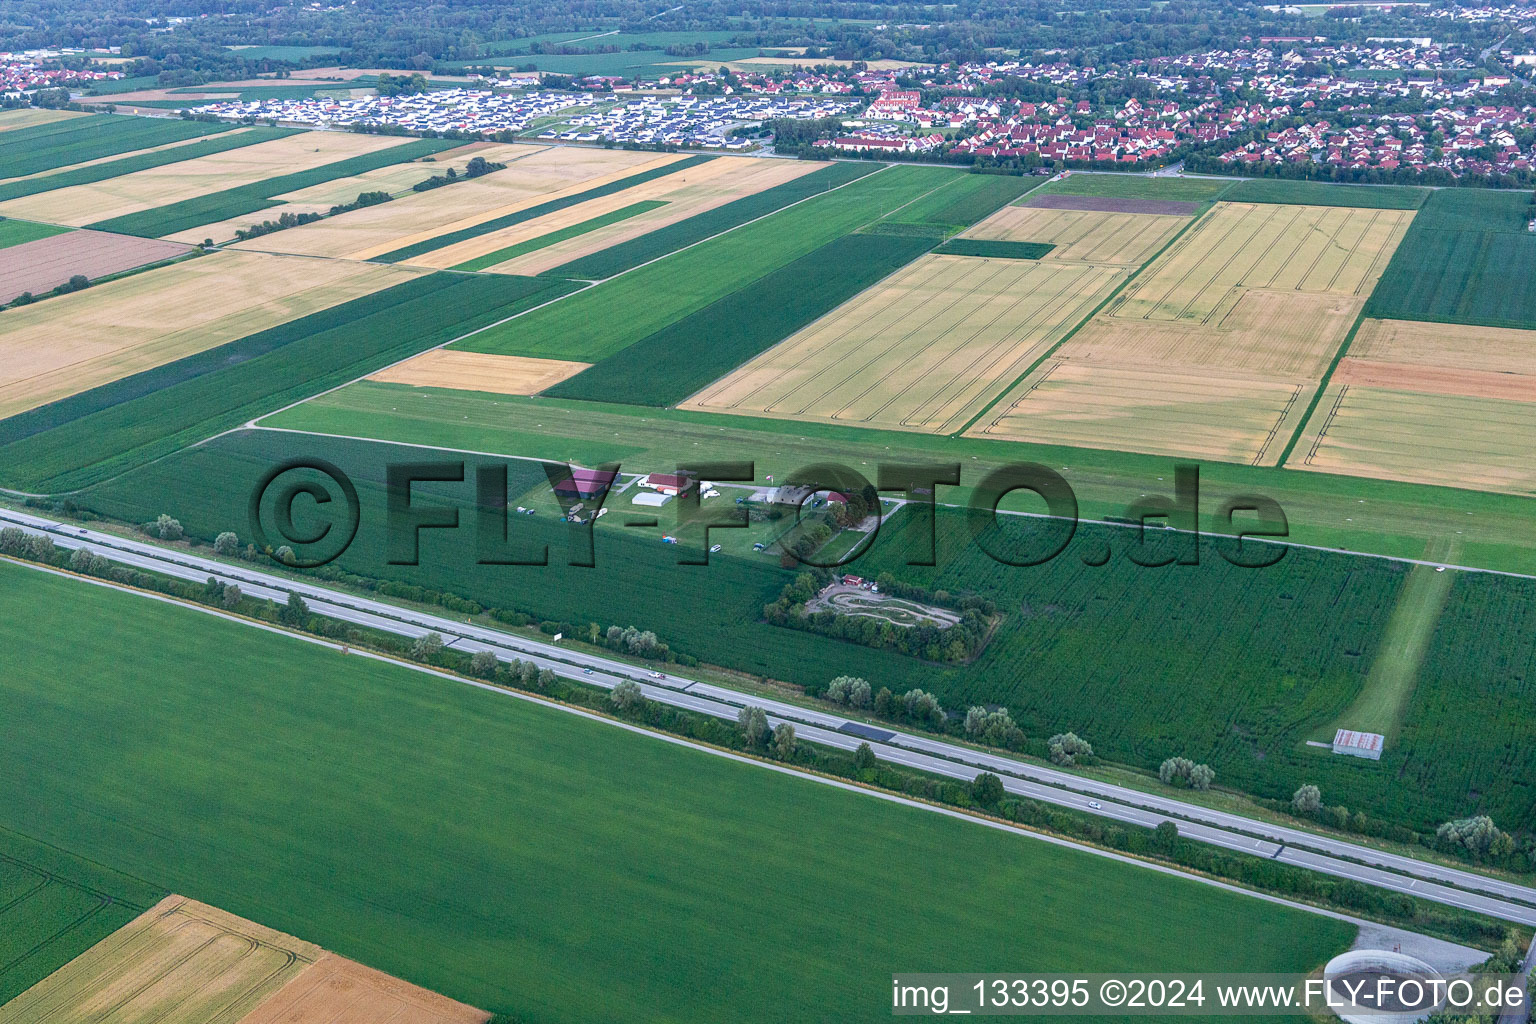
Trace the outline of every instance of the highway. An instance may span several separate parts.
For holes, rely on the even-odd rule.
[[[1123,787],[928,736],[852,720],[845,716],[749,694],[668,672],[664,678],[652,678],[651,670],[610,658],[284,577],[245,563],[232,563],[64,523],[30,513],[0,508],[0,524],[50,536],[61,548],[86,548],[126,565],[200,583],[210,578],[237,585],[249,596],[284,602],[291,592],[301,595],[315,614],[412,638],[436,631],[453,648],[469,652],[490,650],[503,660],[525,660],[569,678],[611,689],[626,678],[636,681],[650,700],[734,721],[743,706],[763,707],[772,725],[789,721],[803,740],[849,751],[866,741],[883,761],[967,782],[982,770],[995,772],[1011,794],[1149,828],[1170,820],[1188,838],[1536,927],[1536,889],[1182,801],[1176,798]]]

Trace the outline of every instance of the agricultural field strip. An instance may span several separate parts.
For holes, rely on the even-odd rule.
[[[309,168],[280,175],[111,218],[88,225],[99,230],[160,237],[283,204],[272,197],[312,185],[358,174],[384,166],[410,161],[455,147],[459,144],[451,140],[421,139],[400,143]]]
[[[855,232],[841,236],[613,353],[580,374],[547,390],[546,395],[653,406],[672,406],[755,357],[922,254],[932,245],[932,238],[884,237]]]
[[[736,199],[693,216],[544,271],[542,275],[584,280],[606,280],[686,249],[851,183],[880,170],[882,165],[836,162],[758,193]],[[812,193],[806,190],[829,182],[833,183]]]
[[[854,298],[691,399],[687,406],[701,410],[864,423],[947,433],[995,395],[993,389],[1011,380],[1104,300],[1124,271],[1080,265],[1043,266],[1025,262],[930,256]],[[920,370],[936,370],[940,382]]]
[[[13,310],[0,329],[9,357],[0,378],[0,438],[16,440],[10,417],[221,346],[343,303],[415,276],[412,271],[341,263],[316,264],[299,258],[225,251],[50,300],[48,305]],[[182,250],[181,246],[150,239],[105,235],[129,248]],[[171,320],[165,316],[166,303],[185,304],[182,315]]]
[[[679,221],[810,171],[810,166],[732,156],[716,157],[673,173],[661,173],[626,188],[570,205],[532,219],[521,218],[509,227],[478,235],[411,259],[414,264],[452,269],[462,263],[594,221],[589,236],[554,237],[550,245],[558,247],[520,265],[500,267],[498,271],[545,276],[545,272],[585,253],[597,253],[624,240]],[[656,212],[639,210],[633,223],[599,221],[620,209],[651,201]],[[578,184],[590,189],[618,179],[617,174],[600,176]],[[640,164],[627,170],[650,168],[651,164]]]
[[[258,402],[277,401],[276,412],[316,395],[297,381],[282,389],[260,376],[264,369],[300,357],[315,361],[329,361],[331,379],[370,358],[384,357],[388,366],[444,343],[422,344],[432,338],[382,345],[370,337],[366,355],[354,340],[343,352],[318,350],[315,337],[335,336],[337,331],[356,330],[358,321],[386,315],[381,307],[348,323],[324,325],[315,335],[288,337],[318,317],[336,317],[335,307],[205,351],[0,422],[0,444],[12,450],[21,445],[32,471],[48,474],[37,482],[72,490],[118,475],[117,462],[149,451],[155,459],[239,428],[231,414],[266,415],[270,411],[253,408]],[[431,274],[352,301],[376,306],[380,296],[388,295],[391,315],[400,316],[398,307],[408,307],[414,316],[430,316],[430,305],[419,291],[466,289],[478,295],[500,289],[508,296],[498,308],[522,304],[540,295],[564,296],[563,284],[537,279]],[[229,391],[223,393],[224,411],[188,424],[187,404],[162,395],[177,387],[200,397],[192,406],[209,407],[218,384],[228,389],[230,377],[243,381],[248,402],[229,410]],[[93,444],[78,439],[92,436],[98,454],[103,444],[96,429],[102,428],[120,447],[114,455],[91,464],[81,460]],[[209,361],[228,351],[245,351],[258,341],[257,354],[226,368]],[[432,329],[437,335],[484,317],[484,306],[452,325],[439,324]],[[382,368],[370,367],[349,377],[322,384],[320,395]],[[172,433],[154,433],[167,418],[175,421]],[[340,368],[334,365],[337,354],[354,358]],[[62,421],[53,414],[54,407],[65,408]],[[204,435],[193,433],[203,428],[214,432]]]
[[[712,177],[697,172],[682,176],[675,187],[663,180],[644,190],[667,205],[651,212],[554,244],[496,267],[496,271],[587,280],[582,274],[560,272],[591,256],[611,255],[629,243],[644,237],[654,240],[672,228],[745,198],[755,198],[802,178],[813,178],[820,169],[810,161],[772,161],[742,157],[722,158],[698,170],[706,172],[723,163],[723,172]],[[560,216],[547,221],[550,226],[563,226]]]
[[[736,291],[841,236],[881,219],[885,199],[878,198],[888,185],[901,203],[886,216],[950,182],[929,183],[931,174],[947,175],[955,172],[909,166],[891,166],[854,179],[645,262],[606,279],[569,301],[522,323],[516,337],[502,338],[493,327],[456,344],[466,350],[596,362]],[[804,205],[817,199],[826,207]],[[636,302],[636,296],[648,296],[648,301]]]
[[[302,129],[279,129],[263,127],[248,127],[217,135],[180,141],[126,156],[107,157],[21,178],[0,181],[0,203],[58,189],[108,180],[139,171],[198,158],[298,134]]]
[[[968,780],[977,769],[998,772],[1011,793],[1085,811],[1087,797],[1115,802],[1104,807],[1125,821],[1151,826],[1176,817],[1182,835],[1271,858],[1282,843],[1277,859],[1508,919],[1536,924],[1536,912],[1507,902],[1496,906],[1470,894],[1485,893],[1536,908],[1536,889],[1154,794],[1127,788],[881,725],[892,738],[870,744],[887,761]],[[464,651],[487,649],[535,662],[566,677],[610,687],[630,677],[636,666],[270,574],[89,529],[84,529],[0,506],[0,521],[46,536],[69,550],[84,547],[121,562],[200,583],[212,575],[253,595],[283,601],[290,592],[302,595],[316,613],[414,638],[435,631]],[[836,731],[849,719],[705,683],[671,672],[665,686],[637,678],[647,698],[735,720],[741,706],[763,706],[773,721],[792,721],[803,739],[841,749],[853,749],[860,738]],[[235,617],[205,606],[186,606],[164,595],[130,590],[140,596],[291,636],[279,627]],[[543,700],[412,664],[411,669],[537,703]],[[1464,571],[1536,580],[1535,576],[1472,568]],[[96,586],[128,590],[108,581],[70,576]],[[341,645],[316,637],[298,636],[306,642],[339,649]],[[1395,562],[1433,566],[1440,564],[1417,559],[1389,558]],[[17,563],[52,575],[71,575],[29,563]],[[382,656],[351,650],[350,654],[396,663]],[[646,732],[638,727],[615,721],[614,726]],[[1132,528],[1120,523],[1102,523],[1105,527]],[[1335,858],[1346,858],[1336,869],[1329,866]],[[663,736],[668,741],[687,745],[689,741]],[[1403,876],[1424,880],[1404,885]],[[560,705],[576,715],[590,713]]]
[[[41,293],[65,284],[78,274],[92,281],[187,255],[196,251],[192,247],[160,240],[117,235],[80,229],[48,235],[7,250],[0,248],[0,303],[9,302],[24,292]],[[0,222],[0,236],[5,224],[14,222]],[[7,332],[0,328],[0,336]],[[0,374],[1,380],[9,374]]]
[[[388,263],[406,262],[415,257],[563,209],[639,186],[654,179],[682,171],[715,158],[708,156],[690,156],[652,166],[633,174],[570,194],[550,199],[536,205],[433,236],[372,257],[376,261]]]
[[[232,131],[234,126],[227,124],[112,115],[94,115],[0,133],[0,166],[10,172],[5,178],[16,178],[76,163],[154,147],[177,141]]]
[[[525,254],[549,247],[565,240],[588,234],[603,227],[623,221],[666,205],[664,200],[643,200],[564,228],[554,230],[455,265],[451,269],[472,272],[491,269]]]
[[[1403,211],[1221,204],[1183,235],[1060,350],[1062,360],[1094,354],[1096,340],[1121,372],[1118,390],[1076,369],[1056,380],[1053,365],[1006,396],[1007,408],[980,432],[988,436],[1175,454],[1193,433],[1206,438],[1205,457],[1266,464],[1274,458],[1275,441],[1296,416],[1301,388],[1310,383],[1314,394],[1326,370],[1304,366],[1325,356],[1299,349],[1287,356],[1297,377],[1291,378],[1282,364],[1256,366],[1233,377],[1230,355],[1216,351],[1243,341],[1302,299],[1284,300],[1285,291],[1358,295],[1373,282],[1405,228]],[[1171,349],[1141,369],[1148,379],[1138,392],[1136,367],[1120,361],[1143,346],[1138,332],[1161,324],[1178,325]],[[1344,311],[1318,308],[1300,321],[1313,325],[1291,344],[1315,347],[1336,335],[1348,339]],[[1231,381],[1223,397],[1231,406],[1211,405],[1191,374],[1208,377],[1213,371]],[[1184,409],[1167,401],[1166,375],[1186,375]],[[1073,409],[1091,398],[1098,408],[1097,418],[1085,420]],[[1192,321],[1219,332],[1193,348],[1200,335],[1187,326]],[[1289,384],[1267,398],[1267,381]],[[1147,328],[1117,327],[1125,321],[1146,323]]]

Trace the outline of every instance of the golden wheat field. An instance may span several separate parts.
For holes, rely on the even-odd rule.
[[[1150,263],[1128,286],[969,432],[974,435],[1210,458],[1263,465],[1277,462],[1332,360],[1346,339],[1365,299],[1403,235],[1412,212],[1400,211],[1221,203]]]
[[[1244,462],[1274,463],[1312,392],[1306,383],[1219,373],[1207,368],[1133,368],[1052,358],[1015,387],[968,432],[968,436]]]
[[[825,165],[809,161],[780,161],[735,157],[723,157],[595,199],[413,259],[417,265],[447,268],[640,202],[659,201],[666,205],[558,242],[486,269],[498,272],[533,276],[577,258],[809,173]]]
[[[1184,235],[1111,304],[1106,314],[1129,320],[1210,324],[1223,318],[1246,290],[1322,292],[1366,298],[1403,237],[1413,211],[1225,203],[1218,203],[1193,229]]]
[[[490,354],[447,349],[434,349],[379,371],[367,379],[380,382],[514,395],[533,395],[586,369],[591,364],[548,359]]]
[[[1056,246],[1045,259],[1139,265],[1156,254],[1190,219],[1178,216],[1012,206],[1006,206],[965,232],[961,237],[990,240],[1052,243]]]
[[[1536,467],[1529,455],[1536,442],[1536,402],[1370,386],[1335,380],[1330,383],[1288,462],[1287,467],[1385,479],[1524,494],[1536,494]]]
[[[0,364],[0,419],[240,338],[397,283],[418,272],[404,268],[225,251],[154,269],[6,312],[0,323],[0,346],[8,355]]]
[[[685,157],[628,151],[511,145],[484,153],[488,161],[508,164],[504,170],[416,194],[240,244],[236,247],[315,256],[367,259],[450,232],[479,224],[558,198],[580,192],[656,166],[663,166]]]
[[[683,408],[944,433],[957,431],[1079,322],[1125,278],[1125,268],[1067,263],[929,255],[917,260],[694,396]]]
[[[345,132],[306,132],[187,160],[179,161],[97,182],[58,189],[0,203],[0,215],[42,220],[47,222],[81,226],[357,156],[401,145],[410,139]]]

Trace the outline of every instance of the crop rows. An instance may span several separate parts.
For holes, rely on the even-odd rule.
[[[402,262],[422,254],[525,222],[585,202],[632,188],[651,180],[684,170],[714,158],[700,155],[690,157],[613,181],[584,191],[526,208],[513,213],[440,235],[393,250],[377,257],[377,261],[388,263]]]
[[[543,234],[531,239],[495,251],[457,265],[451,269],[473,272],[481,271],[516,258],[527,253],[537,251],[573,237],[577,237],[666,205],[662,200],[644,200],[565,228]]]
[[[480,352],[596,362],[662,329],[796,259],[868,223],[939,186],[958,173],[947,169],[900,166],[886,169],[645,266],[501,327],[480,334],[457,347]]]
[[[858,179],[880,169],[879,165],[842,162],[833,164],[779,185],[731,202],[567,263],[546,272],[544,276],[586,280],[599,280],[613,276],[820,193]]]
[[[270,198],[334,180],[358,175],[386,166],[418,159],[460,145],[455,140],[421,139],[336,161],[306,170],[278,176],[90,224],[95,229],[148,237],[162,237],[200,226],[240,216],[282,204]]]
[[[920,238],[887,238],[855,233],[838,238],[637,342],[547,391],[550,396],[657,406],[673,405],[820,317],[928,250],[933,240]]]
[[[0,167],[7,178],[30,175],[70,164],[112,156],[125,152],[159,146],[207,135],[230,131],[234,126],[226,124],[107,115],[95,115],[58,121],[3,133],[0,137]]]
[[[1528,193],[1469,189],[1444,189],[1436,191],[1416,216],[1366,306],[1365,316],[1386,319],[1410,319],[1499,327],[1536,328],[1536,290],[1529,285],[1536,277],[1536,236],[1525,229],[1534,212]]]
[[[260,127],[221,134],[182,146],[136,154],[121,159],[63,171],[37,178],[0,183],[0,201],[6,201],[57,189],[93,183],[168,164],[194,159],[277,139],[298,133],[301,129]]]
[[[1222,197],[1223,201],[1239,202],[1386,209],[1418,210],[1432,193],[1429,189],[1404,186],[1356,186],[1297,180],[1250,179],[1238,181]]]
[[[7,422],[0,457],[11,481],[30,489],[67,490],[83,486],[245,422],[255,416],[365,374],[559,294],[563,286],[546,280],[500,275],[439,274],[420,278],[221,347],[26,413]]]

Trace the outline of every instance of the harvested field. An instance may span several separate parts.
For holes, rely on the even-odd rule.
[[[1366,298],[1390,259],[1414,214],[1410,211],[1219,203],[1193,230],[1185,234],[1154,266],[1113,302],[1107,313],[1120,319],[1208,324],[1221,321],[1245,289],[1332,293]]]
[[[54,109],[28,107],[24,108],[0,111],[0,132],[35,126],[85,115],[80,112]]]
[[[8,356],[0,368],[0,418],[4,418],[362,296],[413,276],[407,269],[299,259],[264,254],[221,252],[154,270],[7,312],[0,321],[0,342]]]
[[[1072,207],[1056,208],[1035,204],[1051,198],[1086,203],[1093,197],[1057,196],[1046,195],[1027,205],[1006,207],[964,233],[965,239],[1050,243],[1055,246],[1048,258],[1054,260],[1140,265],[1153,257],[1188,221],[1188,217],[1124,212],[1095,212]],[[1110,205],[1134,202],[1127,200],[1102,200]]]
[[[330,953],[323,953],[318,960],[239,1022],[239,1024],[343,1024],[366,1021],[370,1024],[484,1024],[490,1014]]]
[[[958,429],[1087,315],[1125,277],[1125,269],[1043,261],[983,260],[930,254],[863,293],[685,402],[683,408],[947,433]]]
[[[237,247],[308,255],[368,259],[418,241],[491,220],[563,195],[579,192],[638,171],[682,159],[677,156],[635,152],[541,147],[507,146],[508,155],[485,151],[486,159],[509,164],[505,170],[291,230],[242,243]]]
[[[1027,197],[1016,204],[1021,207],[1057,210],[1072,210],[1090,212],[1159,215],[1186,218],[1199,213],[1202,207],[1199,202],[1159,199],[1144,199],[1089,195],[1085,196],[1056,193],[1045,193]]]
[[[86,230],[77,230],[51,235],[0,249],[0,303],[7,303],[24,292],[41,294],[67,282],[75,275],[83,275],[92,280],[176,257],[191,251],[191,247],[174,243]]]
[[[322,953],[318,947],[180,896],[172,895],[0,1009],[3,1024],[52,1024],[57,1021],[111,1020],[114,1024],[235,1024],[272,994],[303,973]]]
[[[667,204],[648,212],[551,245],[492,267],[496,272],[535,275],[607,247],[802,176],[823,165],[805,161],[778,161],[736,157],[723,157],[651,181],[413,259],[413,263],[438,267],[454,266],[481,256],[600,216],[641,201],[659,201]]]
[[[1207,368],[1161,369],[1100,365],[1052,359],[1014,389],[967,436],[1122,450],[1232,461],[1261,462],[1276,459],[1295,418],[1302,413],[1312,389],[1305,384],[1218,374]]]
[[[515,395],[535,394],[586,369],[591,364],[548,359],[508,356],[436,348],[373,374],[369,380],[408,385]]]
[[[1494,398],[1512,401],[1536,401],[1536,376],[1481,370],[1448,369],[1442,366],[1370,360],[1348,357],[1342,360],[1329,380],[1342,384],[1403,390],[1442,395],[1458,395],[1475,398]]]
[[[1536,443],[1536,403],[1369,386],[1341,381],[1334,377],[1286,465],[1306,469],[1359,476],[1519,494],[1536,494],[1536,469],[1529,456]]]
[[[1395,362],[1462,370],[1478,370],[1496,374],[1517,374],[1536,375],[1536,331],[1516,329],[1400,320],[1365,319],[1351,344],[1349,354],[1353,358],[1385,362]]]
[[[26,217],[79,226],[147,210],[363,154],[384,150],[412,141],[402,138],[341,132],[308,132],[169,164],[106,180],[45,192],[0,204],[0,215]]]

